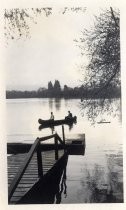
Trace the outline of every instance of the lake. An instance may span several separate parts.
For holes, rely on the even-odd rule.
[[[38,120],[39,118],[46,119],[50,119],[50,113],[52,110],[56,119],[63,119],[68,113],[69,109],[73,114],[77,116],[77,124],[74,124],[72,128],[70,128],[66,125],[64,126],[66,138],[72,136],[76,134],[85,134],[86,142],[85,156],[77,156],[73,155],[68,157],[68,161],[66,171],[66,176],[65,189],[62,193],[61,198],[61,203],[84,203],[123,202],[123,145],[121,133],[121,126],[120,117],[113,117],[105,113],[99,116],[95,124],[92,125],[87,116],[82,116],[82,112],[84,112],[80,110],[80,99],[50,99],[46,98],[44,99],[8,99],[6,104],[7,110],[7,142],[33,142],[36,138],[52,134],[52,130],[49,128],[44,129],[40,131],[38,128],[39,127]],[[54,132],[57,132],[62,137],[62,126],[56,126]],[[98,124],[97,122],[103,119],[111,123]],[[116,103],[120,103],[117,100]]]

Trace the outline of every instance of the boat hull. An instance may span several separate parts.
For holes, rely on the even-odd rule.
[[[75,123],[77,119],[76,116],[72,118],[65,117],[67,118],[60,120],[45,120],[39,119],[38,122],[40,125],[47,126],[52,126],[64,124],[70,124]]]

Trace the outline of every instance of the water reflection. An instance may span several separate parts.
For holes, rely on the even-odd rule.
[[[50,111],[52,111],[54,108],[55,105],[55,110],[60,111],[61,107],[61,99],[59,98],[49,98],[48,101]]]
[[[42,130],[47,128],[48,129],[50,130],[52,134],[54,134],[55,128],[54,126],[46,126],[40,125],[38,128],[39,131],[43,131]]]
[[[73,123],[68,125],[69,126],[69,130],[70,132],[73,128]]]
[[[122,155],[116,154],[108,154],[110,155],[106,155],[107,159],[108,173],[108,181],[110,188],[111,195],[113,196],[113,200],[111,201],[119,202],[123,202],[123,182],[122,178],[123,174],[123,169],[122,165],[123,167],[122,160]]]
[[[48,99],[49,109],[52,110],[53,110],[53,99],[51,98]]]
[[[55,107],[57,111],[60,111],[61,107],[61,99],[59,98],[55,98]]]
[[[96,163],[92,169],[88,168],[84,169],[84,173],[86,174],[81,181],[81,186],[82,188],[80,192],[84,196],[83,198],[83,202],[86,203],[122,203],[123,201],[123,192],[122,167],[122,156],[120,156],[113,154],[106,154],[106,159],[107,163],[106,168]],[[86,191],[86,196],[85,194]]]
[[[65,99],[64,102],[64,106],[67,108],[69,104],[69,99]]]
[[[91,99],[89,100],[84,100],[80,102],[80,107],[82,116],[87,116],[88,120],[93,124],[96,123],[97,119],[99,121],[103,120],[103,116],[107,116],[108,114],[109,118],[106,120],[105,118],[104,121],[110,121],[110,116],[114,117],[118,117],[119,122],[121,122],[121,99]]]
[[[56,204],[60,204],[61,202],[62,196],[62,192],[65,196],[66,199],[67,195],[67,191],[66,178],[66,165],[63,171],[63,174],[61,180],[61,184],[58,185],[58,189],[56,195]]]
[[[49,128],[50,129],[52,134],[54,134],[55,130],[55,127],[57,126],[61,126],[64,124],[59,124],[59,125],[52,126],[44,125],[40,125],[38,128],[39,131],[41,131],[46,128]],[[64,125],[67,125],[69,129],[70,132],[73,128],[74,124],[77,124],[77,122],[72,122],[74,123],[69,123],[68,125],[68,123]]]
[[[71,125],[69,127],[65,125],[65,134],[66,138],[72,133],[73,135],[81,133],[85,133],[87,141],[86,157],[81,159],[80,156],[69,158],[67,169],[67,191],[67,195],[66,199],[63,199],[65,188],[65,183],[63,190],[60,183],[59,190],[62,195],[62,203],[70,203],[111,202],[123,202],[123,184],[122,177],[123,179],[122,170],[123,166],[122,165],[123,159],[122,154],[117,154],[116,150],[121,151],[123,150],[118,145],[122,143],[121,132],[121,127],[119,122],[118,124],[118,118],[112,118],[112,115],[106,114],[104,108],[102,113],[97,115],[97,122],[102,120],[106,121],[110,121],[110,123],[95,124],[95,127],[91,125],[89,121],[86,116],[82,117],[78,105],[80,100],[62,100],[61,107],[58,109],[61,111],[57,111],[54,99],[43,99],[36,101],[38,100],[24,99],[22,103],[20,100],[10,99],[7,105],[7,126],[8,142],[24,142],[24,140],[30,142],[35,140],[37,136],[41,135],[38,129],[38,118],[42,117],[43,119],[47,119],[49,116],[52,109],[57,119],[62,119],[66,114],[69,109],[72,113],[76,113],[78,120],[77,126]],[[57,127],[52,127],[44,130],[42,135],[49,135],[50,132],[54,133],[56,128],[57,133],[62,137],[62,131],[61,126]],[[116,113],[120,114],[120,110],[117,105],[121,104],[118,99],[116,103],[114,100],[112,106],[114,109],[113,115]],[[71,175],[73,179],[77,180],[77,185],[76,182],[69,181],[69,176],[71,179]],[[82,170],[82,164],[84,172],[82,173],[79,171]],[[54,202],[54,198],[52,195],[52,202]],[[56,192],[51,194],[56,196]],[[102,103],[100,108],[102,111]],[[69,130],[73,131],[70,134]],[[89,114],[91,117],[91,111]],[[82,111],[84,114],[84,109]],[[49,108],[51,109],[49,112]]]

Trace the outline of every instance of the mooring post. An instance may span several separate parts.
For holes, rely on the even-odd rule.
[[[57,133],[54,139],[55,141],[55,160],[58,160],[58,144]]]
[[[64,129],[64,125],[62,125],[62,133],[63,139],[64,149],[64,153],[65,151],[65,134]]]
[[[63,142],[65,146],[65,136],[64,129],[64,125],[62,125],[62,130]]]
[[[38,170],[38,174],[41,179],[43,176],[43,171],[42,158],[42,153],[41,155],[42,151],[41,153],[40,142],[37,149],[37,156]]]

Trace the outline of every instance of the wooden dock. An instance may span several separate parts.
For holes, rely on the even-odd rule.
[[[34,184],[38,182],[40,178],[39,178],[38,174],[37,159],[37,153],[34,153],[33,157],[28,166],[20,181],[15,190],[9,202],[11,204],[19,202],[22,197],[34,186]],[[20,154],[19,154],[8,156],[8,187],[9,187],[18,172],[19,169],[25,160],[27,154],[26,153],[22,154],[24,153]],[[43,168],[43,175],[44,175],[49,172],[49,171],[57,162],[57,160],[55,160],[55,151],[45,151],[47,152],[42,152]],[[64,150],[60,150],[59,153],[59,159],[63,156],[64,152]]]
[[[85,134],[78,134],[73,136],[71,135],[66,138],[65,139],[65,145],[61,144],[58,144],[58,149],[63,149],[65,147],[69,155],[84,155],[85,149]],[[15,154],[15,155],[19,153],[25,153],[29,152],[30,149],[32,145],[31,143],[7,143],[7,154]],[[54,143],[48,143],[42,142],[40,146],[41,150],[44,151],[55,150],[56,147]]]
[[[65,142],[65,137],[63,140],[57,135],[59,134],[54,134],[52,135],[47,137],[37,138],[33,145],[29,144],[8,144],[8,159],[7,157],[8,163],[8,200],[9,204],[13,204],[20,203],[20,202],[31,190],[39,181],[40,180],[44,180],[44,176],[45,178],[53,169],[62,165],[62,160],[66,154],[75,154],[79,155],[79,150],[81,155],[84,155],[85,147],[85,137],[83,134],[83,139],[69,139],[69,140]],[[54,144],[48,144],[42,143],[47,140],[53,138],[54,138]]]

